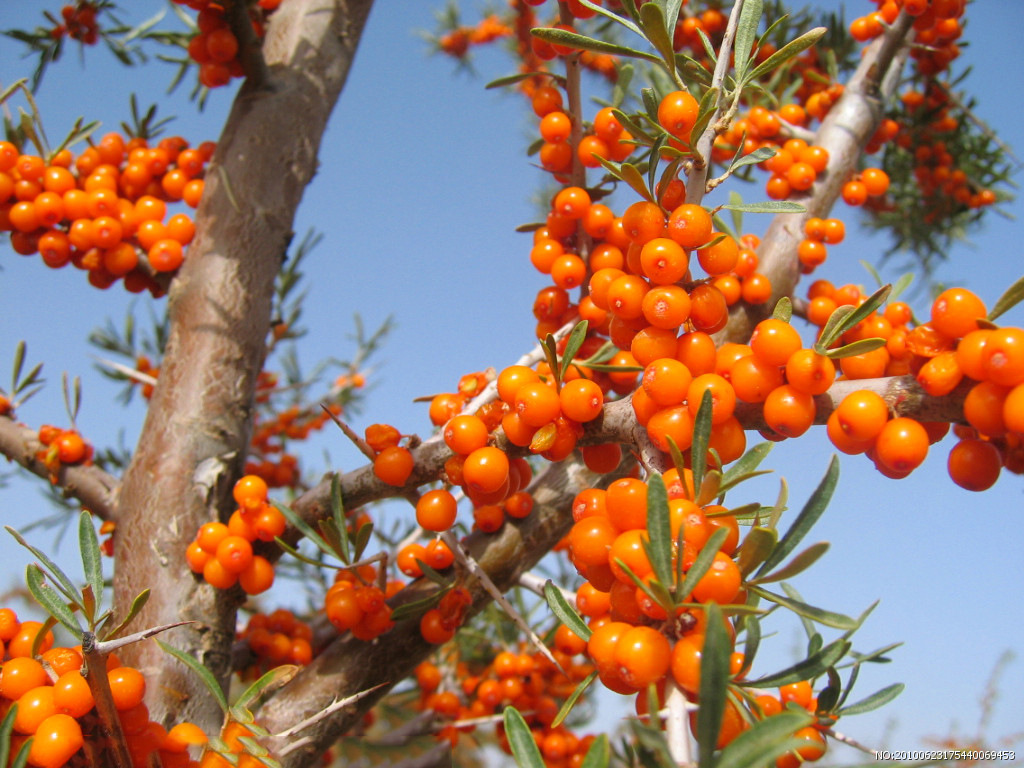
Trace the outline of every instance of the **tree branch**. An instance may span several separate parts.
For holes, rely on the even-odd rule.
[[[880,124],[885,103],[894,93],[906,56],[905,40],[912,27],[913,18],[902,13],[884,35],[868,46],[858,67],[844,88],[842,95],[826,116],[817,132],[813,143],[829,152],[829,166],[807,193],[791,195],[791,199],[806,206],[806,213],[776,215],[763,236],[758,252],[760,272],[770,279],[773,297],[764,304],[753,306],[740,302],[732,308],[728,325],[716,335],[716,342],[747,340],[756,323],[768,316],[779,299],[793,294],[800,277],[797,249],[804,236],[804,223],[811,217],[827,217],[847,180],[855,169],[864,148]]]
[[[117,521],[119,480],[98,467],[90,465],[62,465],[55,475],[37,457],[37,452],[44,448],[38,440],[38,433],[6,416],[0,416],[0,454],[15,462],[33,474],[56,484],[66,497],[77,499],[83,507],[102,520]]]
[[[115,613],[124,614],[135,595],[148,586],[154,595],[136,620],[143,626],[165,625],[184,618],[197,624],[172,631],[171,642],[203,662],[224,685],[230,670],[235,610],[242,594],[213,589],[189,572],[183,551],[199,525],[215,519],[226,520],[234,506],[231,493],[249,445],[256,380],[263,363],[269,330],[273,287],[291,236],[295,212],[316,168],[321,136],[345,82],[372,0],[290,0],[270,20],[263,48],[267,77],[244,82],[235,99],[206,176],[204,194],[196,216],[196,236],[169,292],[170,329],[165,357],[133,460],[125,475],[120,504],[126,510],[116,538]],[[181,665],[171,662],[152,643],[141,643],[124,650],[124,661],[144,671],[149,679],[147,702],[152,718],[168,725],[186,718],[211,732],[220,726],[221,713],[199,680]]]

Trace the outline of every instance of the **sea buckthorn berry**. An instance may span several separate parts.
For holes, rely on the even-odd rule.
[[[29,751],[28,763],[39,768],[59,768],[67,763],[84,744],[84,739],[80,725],[74,718],[66,714],[57,713],[48,717],[41,722],[35,732],[32,745]]]
[[[785,369],[787,382],[797,389],[811,395],[817,395],[822,394],[830,388],[835,379],[836,371],[835,366],[831,359],[817,353],[811,349],[797,349],[786,362]]]
[[[919,422],[907,417],[897,417],[887,422],[876,438],[875,447],[877,459],[886,467],[896,473],[908,473],[921,464],[927,455],[929,443],[927,432]]]
[[[373,467],[374,474],[386,484],[394,486],[403,486],[413,472],[415,461],[411,452],[406,447],[394,445],[386,448],[380,452],[374,460]]]
[[[424,493],[416,503],[416,519],[420,526],[427,530],[439,532],[448,530],[454,523],[457,515],[457,503],[454,496],[445,489],[436,489]]]
[[[266,481],[259,476],[250,474],[244,476],[237,481],[233,488],[233,499],[244,509],[252,511],[257,509],[267,500],[268,488]]]
[[[736,396],[732,386],[726,378],[714,373],[710,373],[695,377],[688,388],[687,397],[688,408],[692,417],[696,418],[705,391],[710,391],[712,408],[711,419],[712,424],[722,424],[733,415],[736,401]]]
[[[657,115],[659,123],[671,134],[679,139],[688,140],[690,132],[696,122],[699,110],[699,103],[688,91],[674,91],[663,97],[659,103]]]
[[[793,326],[783,320],[775,318],[769,318],[758,323],[754,330],[749,343],[754,355],[770,365],[779,366],[785,365],[791,356],[802,347],[802,341],[799,334]]]
[[[931,310],[931,324],[937,331],[951,338],[958,338],[978,329],[977,321],[985,317],[987,313],[984,303],[971,291],[961,288],[951,288],[940,293],[933,303]]]
[[[94,705],[94,699],[88,683],[78,669],[63,673],[53,685],[53,701],[57,713],[67,714],[77,719],[91,711]]]
[[[739,247],[735,240],[727,235],[717,241],[698,250],[698,260],[702,268],[707,274],[712,276],[725,274],[734,269],[739,257]],[[712,238],[716,237],[719,233],[712,233]]]
[[[658,405],[664,407],[681,404],[684,400],[693,377],[687,367],[681,362],[673,358],[658,358],[647,365],[642,378],[642,386],[647,395]]]
[[[661,235],[666,223],[665,217],[658,205],[647,201],[640,201],[628,206],[622,217],[622,225],[625,233],[630,241],[641,245],[652,239]]]
[[[443,433],[443,438],[446,445],[456,453],[467,455],[473,451],[486,445],[489,434],[487,427],[480,417],[472,414],[461,414],[452,418],[445,426]]]
[[[889,176],[883,170],[876,168],[866,168],[861,173],[861,180],[865,187],[869,196],[874,197],[878,197],[884,195],[888,190],[890,182]]]
[[[983,372],[986,379],[1003,386],[1013,386],[1024,381],[1024,330],[1015,328],[1002,328],[995,330],[987,337],[983,354]]]
[[[700,681],[700,669],[704,636],[691,634],[681,637],[673,646],[670,659],[670,668],[676,684],[686,692],[692,694],[698,693]]]
[[[652,288],[645,294],[642,300],[641,309],[644,319],[651,325],[658,328],[676,330],[689,318],[691,307],[690,295],[682,287],[675,285],[660,285]]]
[[[197,532],[195,542],[203,549],[212,554],[216,549],[219,544],[229,533],[227,526],[219,522],[210,522],[201,526]]]
[[[683,204],[676,207],[670,215],[667,224],[669,237],[683,247],[689,249],[694,249],[705,244],[711,240],[713,228],[712,216],[701,206],[694,204]]]
[[[115,707],[119,711],[124,711],[133,708],[142,702],[145,693],[146,685],[144,676],[135,668],[122,666],[108,672],[107,675],[112,697]]]
[[[4,662],[0,676],[0,696],[15,702],[32,689],[45,685],[48,681],[47,673],[38,660],[28,656],[19,656],[11,658]]]
[[[764,402],[769,393],[784,383],[782,370],[777,366],[767,364],[755,355],[751,354],[743,357],[733,363],[729,371],[729,379],[735,391],[737,397],[743,401],[753,403]]]
[[[675,283],[682,279],[689,268],[689,256],[675,240],[668,238],[658,237],[647,241],[642,248],[640,256],[640,261],[644,276],[656,285],[667,285]]]
[[[696,330],[710,334],[722,329],[728,321],[728,305],[722,292],[715,286],[704,283],[694,287],[690,294],[691,306],[690,319]]]
[[[254,555],[249,565],[238,574],[238,582],[247,595],[255,595],[267,591],[274,583],[274,569],[270,561],[259,555]]]
[[[560,403],[559,394],[550,386],[543,382],[539,382],[523,384],[516,392],[514,398],[514,405],[516,412],[524,423],[533,427],[540,427],[554,420],[560,414]]]
[[[239,536],[228,535],[221,540],[217,546],[215,553],[215,557],[226,570],[233,574],[237,574],[246,568],[251,562],[253,555],[252,546],[250,542]]]
[[[556,110],[560,110],[563,104],[561,92],[557,89],[549,85],[544,85],[537,88],[534,92],[531,101],[531,105],[535,113],[538,117],[542,117],[547,114]]]
[[[560,215],[572,219],[581,219],[586,213],[591,204],[591,198],[587,191],[580,187],[573,186],[564,188],[557,193],[553,201],[553,210]]]
[[[949,394],[960,382],[963,378],[963,373],[959,366],[956,353],[952,351],[946,351],[929,359],[922,365],[917,374],[917,380],[929,395],[940,396]]]
[[[837,423],[847,437],[853,441],[862,442],[875,439],[888,420],[888,407],[883,399],[876,393],[869,390],[858,390],[845,396],[835,411]]]
[[[613,653],[614,662],[618,665],[620,677],[633,687],[639,689],[656,682],[666,675],[670,667],[671,647],[666,637],[652,627],[638,626],[630,629],[622,634],[615,646]]]
[[[488,446],[477,449],[467,456],[463,465],[463,478],[465,483],[470,490],[482,493],[489,493],[497,491],[507,482],[509,474],[509,460],[506,454],[498,448]]]
[[[568,418],[581,423],[591,421],[601,414],[604,402],[604,396],[600,386],[595,382],[585,378],[580,378],[564,383],[559,393],[560,411]]]
[[[795,437],[803,434],[813,424],[816,411],[814,400],[811,395],[801,391],[790,385],[786,384],[772,390],[764,401],[764,415],[766,423],[777,433],[787,437]]]
[[[571,121],[568,115],[560,111],[551,111],[543,116],[540,123],[539,130],[541,137],[547,142],[553,144],[559,144],[565,142],[569,138],[571,131]]]
[[[981,439],[966,438],[959,441],[950,452],[947,463],[947,469],[952,480],[959,486],[967,490],[978,492],[986,490],[993,486],[998,479],[1003,463],[999,450],[993,443]]]
[[[500,399],[506,404],[513,405],[515,396],[520,386],[529,383],[535,383],[540,381],[539,375],[531,368],[521,365],[514,365],[506,368],[499,374],[497,381],[498,394]]]

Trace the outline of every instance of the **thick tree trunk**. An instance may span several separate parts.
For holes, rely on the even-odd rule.
[[[264,46],[265,67],[254,67],[237,96],[206,177],[205,195],[197,213],[197,235],[169,294],[170,335],[159,379],[133,460],[126,473],[121,496],[116,549],[115,610],[122,615],[139,592],[148,587],[153,594],[133,629],[191,619],[196,628],[172,630],[164,639],[200,659],[222,682],[227,680],[239,593],[214,590],[192,575],[184,561],[184,549],[201,523],[227,517],[233,507],[231,488],[242,467],[251,432],[253,396],[269,330],[273,284],[291,236],[295,211],[315,171],[321,136],[345,81],[373,0],[290,0],[273,16]],[[147,699],[152,718],[163,721],[188,719],[214,732],[222,715],[195,676],[163,654],[151,641],[124,650],[125,661],[144,669],[150,682]]]

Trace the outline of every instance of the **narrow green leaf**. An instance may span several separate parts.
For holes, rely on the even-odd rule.
[[[542,347],[544,351],[547,363],[555,379],[555,383],[560,386],[560,369],[558,363],[557,344],[552,333],[548,333],[546,337],[542,342]]]
[[[776,594],[755,585],[749,585],[749,590],[769,601],[791,610],[800,616],[828,627],[843,630],[849,630],[857,627],[857,622],[850,617],[813,606],[806,603]]]
[[[914,279],[914,274],[909,272],[903,275],[894,283],[892,292],[890,295],[890,300],[895,301],[910,285]]]
[[[78,639],[82,638],[83,630],[73,612],[52,587],[45,583],[45,577],[41,568],[36,563],[31,563],[26,568],[26,582],[29,590],[37,602],[53,617],[63,625]]]
[[[654,473],[648,479],[647,504],[647,521],[649,540],[646,548],[655,577],[664,585],[672,585],[672,535],[670,526],[668,498],[663,479],[660,474]]]
[[[562,723],[571,712],[576,703],[585,691],[597,677],[598,673],[594,670],[578,684],[569,697],[563,703],[550,727],[555,728]]]
[[[452,586],[452,580],[447,578],[423,561],[416,557],[416,561],[423,572],[423,576],[442,587],[448,587]]]
[[[788,296],[783,296],[778,301],[773,311],[772,317],[788,323],[791,319],[793,310],[792,303]]]
[[[644,140],[652,144],[655,138],[640,123],[618,108],[614,108],[613,114],[623,127],[635,138]]]
[[[734,45],[736,80],[740,82],[744,82],[744,76],[750,64],[754,59],[754,43],[757,38],[757,32],[762,14],[762,0],[745,0],[739,17]]]
[[[762,62],[747,74],[745,80],[751,82],[756,80],[766,74],[772,72],[785,62],[799,54],[816,43],[822,38],[827,31],[825,27],[817,27],[801,35],[785,45]]]
[[[361,525],[356,532],[354,546],[354,559],[358,561],[361,559],[371,539],[374,528],[372,521]]]
[[[739,549],[738,564],[741,574],[745,577],[761,564],[768,559],[777,542],[777,532],[773,529],[760,526],[755,526],[748,532]]]
[[[701,399],[694,422],[691,450],[692,472],[695,498],[699,498],[701,494],[701,488],[706,470],[708,447],[711,435],[712,423],[713,398],[710,390],[706,389],[702,394]]]
[[[545,764],[538,747],[525,720],[518,710],[511,706],[507,706],[504,711],[503,716],[506,734],[512,754],[520,768],[544,768]]]
[[[761,633],[760,622],[756,616],[752,615],[745,617],[743,624],[745,630],[745,634],[743,652],[744,656],[742,674],[751,669],[760,643]]]
[[[747,213],[768,213],[772,214],[785,213],[802,213],[806,211],[806,207],[802,204],[797,202],[781,200],[782,201],[765,201],[753,203],[745,203],[738,206],[724,205],[722,209],[733,210],[738,210]]]
[[[647,2],[640,6],[640,24],[644,34],[661,56],[663,61],[669,68],[670,74],[674,73],[675,53],[672,38],[667,29],[665,16],[660,6],[656,3]]]
[[[611,757],[609,741],[607,734],[602,733],[592,742],[581,764],[581,768],[606,768],[609,766]]]
[[[778,570],[763,577],[755,579],[752,583],[769,583],[791,578],[807,569],[822,556],[827,552],[830,546],[829,542],[817,542],[799,553],[787,564]]]
[[[561,377],[564,381],[565,374],[586,338],[588,327],[588,321],[584,320],[576,324],[570,333],[567,340],[561,363]]]
[[[871,275],[878,287],[883,286],[883,280],[875,267],[868,261],[861,259],[860,262],[861,266]]]
[[[585,640],[590,640],[591,631],[577,609],[573,607],[554,583],[549,579],[544,585],[544,598],[551,608],[551,612],[555,614],[560,622]]]
[[[888,663],[892,660],[884,655],[891,651],[902,646],[903,642],[892,643],[865,654],[855,652],[851,652],[851,656],[855,659],[858,665],[865,663]]]
[[[92,515],[84,509],[79,516],[79,545],[83,566],[83,571],[87,584],[91,587],[94,601],[98,601],[103,593],[104,581],[102,570],[102,557],[98,537],[93,523]],[[85,613],[91,622],[94,617],[94,612],[90,610]]]
[[[255,681],[239,695],[233,706],[251,709],[251,705],[258,701],[264,693],[282,686],[294,677],[299,668],[294,665],[283,665],[270,670]]]
[[[810,680],[815,678],[837,663],[844,657],[851,647],[850,641],[840,639],[826,646],[807,658],[787,668],[751,681],[744,681],[744,685],[759,688],[778,687],[802,680]]]
[[[838,481],[839,467],[837,457],[833,454],[825,475],[808,500],[799,514],[773,551],[771,556],[764,563],[758,572],[758,576],[766,574],[790,554],[813,526],[827,507]]]
[[[845,707],[839,710],[839,714],[844,716],[849,715],[859,715],[877,709],[891,701],[901,694],[905,687],[903,683],[894,683],[855,703]]]
[[[212,672],[197,660],[184,652],[160,640],[155,641],[162,650],[175,658],[195,673],[205,685],[222,710],[226,713],[229,707],[224,692],[220,687]]]
[[[701,704],[697,712],[696,733],[698,744],[698,767],[711,768],[714,764],[715,747],[727,701],[727,691],[731,646],[723,621],[721,610],[717,603],[711,602],[706,605],[707,619],[705,639],[701,655],[698,699]]]
[[[77,603],[81,601],[77,589],[70,579],[59,566],[43,552],[26,541],[19,532],[9,526],[5,526],[6,530],[24,547],[30,551],[40,562],[48,574],[55,582],[55,586],[64,596],[67,601]]]
[[[621,17],[599,4],[595,4],[590,0],[579,0],[581,5],[622,25],[636,34],[642,37],[642,31],[638,26],[628,19]]]
[[[856,307],[845,305],[836,309],[823,330],[815,349],[817,350],[819,345],[826,350],[848,330],[854,327],[886,302],[892,289],[892,285],[886,285],[879,288],[861,304]],[[846,307],[851,307],[848,311],[844,312],[832,328],[834,316]]]
[[[838,702],[842,691],[842,681],[835,667],[828,667],[825,672],[828,681],[825,687],[818,693],[816,711],[819,712],[833,712],[836,708]]]
[[[13,731],[13,727],[17,714],[17,703],[13,702],[0,722],[0,765],[7,766],[9,763],[10,739]]]
[[[728,534],[727,528],[717,528],[708,539],[695,559],[694,563],[688,571],[676,593],[678,599],[686,599],[698,582],[709,570],[715,556]]]
[[[768,525],[777,531],[778,527],[778,523],[783,513],[787,510],[788,496],[788,484],[785,478],[780,478],[780,489],[774,506],[770,510]]]
[[[328,545],[331,549],[334,556],[345,562],[350,562],[346,558],[339,529],[333,518],[323,518],[317,521],[317,526],[321,534]]]
[[[750,448],[724,472],[721,489],[725,490],[734,486],[741,478],[751,475],[768,455],[775,444],[769,441],[763,441]]]
[[[715,114],[717,109],[720,92],[719,87],[713,87],[706,90],[700,99],[697,118],[690,132],[690,137],[701,136],[705,131]]]
[[[743,231],[743,218],[742,211],[730,210],[732,225],[732,231],[738,233]],[[742,196],[734,189],[729,191],[729,203],[733,205],[741,205],[743,201]]]
[[[823,354],[833,360],[845,358],[867,353],[886,346],[886,340],[878,337],[861,339],[839,347],[827,349]]]
[[[506,76],[500,77],[487,83],[484,89],[493,89],[516,84],[525,80],[535,78],[539,73],[560,83],[563,87],[566,79],[562,76],[547,72],[541,73],[535,71],[533,72],[524,72]]]
[[[286,518],[297,529],[319,549],[326,554],[334,556],[333,550],[316,531],[298,515],[288,507],[282,503],[278,502],[271,502]],[[293,553],[297,551],[288,546],[288,550]],[[276,540],[283,544],[279,538]]]
[[[855,310],[855,306],[846,304],[838,306],[832,313],[826,322],[817,340],[814,345],[814,350],[820,354],[826,354],[831,344],[843,334],[838,329]]]
[[[775,149],[771,147],[760,147],[755,150],[747,154],[737,154],[730,164],[729,171],[733,172],[742,167],[749,165],[758,164],[771,158],[777,153]],[[729,210],[735,210],[733,207]],[[731,205],[734,205],[730,200]]]
[[[343,562],[347,564],[352,562],[352,546],[348,535],[346,515],[341,490],[341,483],[339,473],[333,473],[331,481],[331,505],[332,515],[338,534],[340,546],[339,554]]]
[[[773,765],[776,758],[786,752],[800,745],[800,741],[792,737],[797,730],[812,723],[815,717],[809,712],[794,709],[788,710],[756,722],[753,726],[739,735],[722,751],[716,764],[716,768],[754,768],[758,766]]]
[[[128,612],[123,620],[109,632],[103,636],[103,640],[108,640],[117,636],[138,614],[148,601],[151,591],[147,588],[138,594],[133,600]]]
[[[610,105],[615,108],[620,107],[625,100],[626,96],[631,92],[629,88],[631,84],[635,69],[631,62],[625,62],[618,67],[618,77],[612,91]]]
[[[1010,286],[1000,297],[993,306],[987,317],[990,321],[994,320],[1019,303],[1024,299],[1024,277],[1021,277]]]
[[[307,556],[294,547],[289,544],[280,537],[275,537],[274,541],[285,552],[301,562],[318,567],[323,567],[324,563],[316,560]]]
[[[655,93],[653,88],[647,87],[641,89],[641,98],[647,116],[653,125],[659,125],[657,117],[659,105],[659,100]]]
[[[660,62],[658,58],[649,53],[628,47],[599,40],[567,30],[552,28],[535,28],[530,31],[533,36],[550,43],[576,49],[646,60],[653,62]]]
[[[653,161],[648,164],[647,179],[647,185],[650,190],[655,191],[659,188],[657,182],[659,164]],[[668,134],[663,134],[658,136],[651,148],[649,157],[653,159],[661,157],[663,149],[668,142]],[[673,164],[679,161],[679,158],[674,158]],[[656,201],[660,206],[660,196]]]
[[[21,372],[23,365],[27,346],[25,340],[19,340],[16,346],[12,368],[12,396],[17,393],[19,380],[21,376]]]
[[[448,590],[441,590],[422,599],[403,604],[395,608],[391,615],[391,619],[395,622],[399,622],[412,617],[421,615],[427,610],[437,605],[443,595]]]

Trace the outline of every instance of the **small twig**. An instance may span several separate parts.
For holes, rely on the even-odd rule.
[[[372,462],[375,458],[375,454],[372,448],[353,430],[344,422],[335,415],[326,404],[321,403],[322,409],[360,451],[365,456]]]
[[[111,760],[111,768],[132,768],[133,764],[117,710],[114,703],[107,673],[107,655],[98,650],[96,639],[94,633],[86,632],[82,639],[82,654],[87,669],[86,678],[95,702],[95,707],[101,729],[109,746],[108,752]]]
[[[692,751],[689,736],[688,711],[690,706],[682,690],[672,679],[668,678],[666,686],[666,707],[667,711],[665,727],[669,750],[675,763],[680,766],[689,766],[692,762]]]
[[[877,751],[864,745],[852,738],[832,729],[826,729],[826,734],[837,741],[845,744],[867,754],[875,755]]]
[[[564,674],[564,670],[548,648],[520,614],[511,604],[482,567],[465,549],[450,530],[443,533],[441,537],[449,547],[463,566],[474,575],[492,598],[513,621],[522,632],[527,635],[533,645]]]
[[[525,572],[519,576],[518,582],[520,586],[531,591],[541,597],[545,597],[544,592],[545,586],[549,580],[536,575],[531,572]],[[555,585],[567,602],[575,608],[576,594],[575,593]]]
[[[274,735],[277,739],[289,739],[302,731],[311,727],[340,710],[358,701],[373,692],[387,685],[385,682],[362,691],[340,700],[336,700],[322,710],[287,729]],[[300,746],[298,742],[292,742],[278,752],[282,757]]]
[[[94,360],[100,364],[123,375],[132,380],[141,384],[154,386],[157,382],[157,378],[120,363],[104,358],[93,356]]]
[[[104,641],[96,641],[94,646],[97,652],[103,655],[111,653],[122,647],[144,640],[171,629],[185,625],[196,624],[196,621],[186,620],[150,628],[136,633],[112,640]]]

